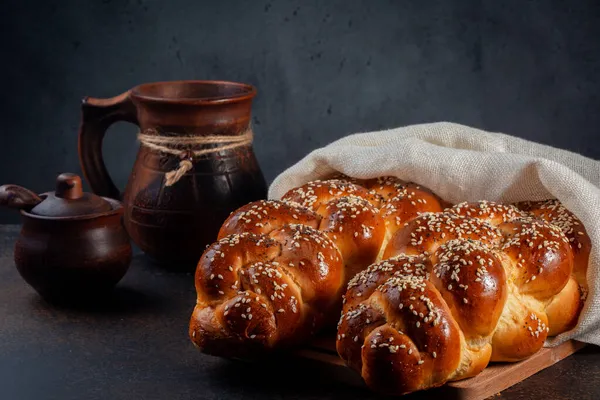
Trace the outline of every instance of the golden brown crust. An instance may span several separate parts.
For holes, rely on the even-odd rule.
[[[558,227],[549,224],[540,220],[517,219],[511,222],[502,223],[499,227],[505,238],[501,250],[511,262],[508,268],[510,276],[514,283],[518,287],[521,294],[529,294],[540,300],[546,300],[560,292],[566,284],[571,274],[573,257],[567,240]]]
[[[517,297],[511,297],[505,308],[509,310],[499,321],[498,326],[492,340],[492,361],[506,361],[510,362],[519,361],[532,355],[541,349],[548,334],[548,324],[546,314],[535,309]]]
[[[329,201],[326,206],[321,208],[322,219],[318,229],[327,234],[336,245],[343,257],[346,270],[347,278],[349,279],[375,261],[385,236],[385,226],[379,214],[379,210],[366,200],[358,197],[348,196]]]
[[[338,328],[337,348],[340,355],[355,369],[361,372],[367,384],[379,392],[389,394],[401,394],[443,384],[459,366],[461,347],[461,337],[459,328],[438,291],[426,278],[430,266],[423,257],[400,256],[374,265],[356,276],[349,285],[343,313]]]
[[[362,187],[347,181],[339,180],[329,180],[325,181],[317,180],[308,183],[304,185],[290,190],[282,197],[282,201],[290,202],[298,204],[322,215],[321,208],[326,208],[329,201],[343,197],[351,196],[363,198],[371,202],[374,206],[378,206],[380,202],[380,198]]]
[[[416,184],[403,181],[393,177],[386,177],[363,180],[350,178],[337,174],[332,180],[314,181],[289,191],[281,198],[284,202],[311,210],[321,218],[318,229],[326,232],[339,248],[344,260],[348,279],[372,263],[376,261],[383,247],[391,235],[406,222],[425,212],[442,211],[444,202],[429,190]]]
[[[577,324],[578,318],[584,303],[581,289],[575,278],[571,277],[569,281],[562,291],[552,298],[551,302],[545,307],[545,312],[548,317],[548,325],[549,329],[548,336],[554,336],[572,329]]]
[[[404,223],[413,219],[424,213],[433,212],[439,212],[443,210],[443,206],[436,196],[422,189],[411,190],[409,188],[405,190],[408,194],[394,196],[387,200],[381,210],[382,216],[389,227],[394,231],[401,228]]]
[[[454,214],[477,219],[482,220],[494,226],[500,225],[500,224],[525,216],[517,208],[511,205],[506,205],[489,201],[480,201],[476,202],[463,202],[455,205],[448,210],[450,212]]]
[[[442,295],[460,326],[466,339],[482,339],[493,333],[504,307],[508,291],[504,268],[497,254],[491,249],[473,240],[453,240],[441,245],[431,258],[433,266],[432,282]]]
[[[192,341],[206,353],[241,357],[258,355],[274,348],[283,348],[295,344],[321,327],[325,322],[343,288],[344,274],[341,257],[336,247],[325,234],[306,225],[286,225],[272,231],[268,235],[247,233],[227,236],[207,248],[199,262],[196,273],[197,302],[190,324],[190,334]]]
[[[545,200],[547,201],[517,203],[517,207],[560,228],[570,244],[573,255],[573,273],[586,296],[588,288],[586,276],[591,248],[591,241],[584,226],[578,218],[561,204],[558,200]]]
[[[253,202],[241,207],[230,214],[221,227],[217,239],[221,239],[229,235],[245,233],[267,234],[273,230],[289,224],[300,224],[310,226],[316,229],[320,221],[320,217],[309,209],[281,201],[271,200],[262,200]]]
[[[314,181],[289,191],[282,197],[283,201],[294,204],[314,212],[320,219],[318,229],[326,233],[339,249],[343,259],[346,271],[346,282],[356,273],[375,261],[385,236],[385,226],[377,208],[381,201],[380,197],[363,187],[344,180],[333,179],[325,181]]]
[[[406,222],[416,217],[420,214],[428,212],[440,212],[449,205],[427,188],[412,182],[407,182],[391,176],[382,177],[364,180],[356,179],[349,179],[350,182],[366,189],[377,198],[380,199],[377,205],[381,210],[381,214],[390,233],[394,232],[398,229]],[[348,179],[347,177],[339,176],[339,179]]]
[[[285,194],[281,201],[257,201],[234,211],[222,226],[218,242],[206,249],[196,271],[197,302],[190,325],[191,340],[206,353],[224,356],[252,356],[298,344],[325,325],[338,307],[345,284],[349,281],[338,326],[337,349],[340,355],[374,390],[388,394],[402,394],[477,375],[490,361],[517,361],[539,351],[548,335],[557,335],[575,326],[586,290],[585,275],[591,244],[583,225],[557,201],[509,205],[483,201],[450,206],[426,188],[391,177],[362,180],[339,176],[331,180],[310,182]]]
[[[399,230],[390,240],[385,250],[383,258],[389,258],[402,253],[415,255],[422,254],[431,254],[436,251],[439,246],[451,240],[458,239],[464,240],[469,239],[478,241],[485,245],[492,245],[501,241],[502,237],[499,231],[486,222],[472,217],[459,216],[450,212],[426,213],[406,223],[404,229]]]
[[[579,288],[573,270],[573,244],[581,250],[586,248],[584,233],[569,239],[565,225],[565,211],[560,211],[563,226],[552,225],[558,218],[558,206],[552,205],[555,216],[542,206],[525,210],[509,205],[483,201],[471,203],[462,203],[437,213],[425,213],[408,220],[389,240],[383,254],[385,260],[373,265],[352,279],[345,296],[344,311],[338,327],[337,350],[351,367],[360,372],[367,384],[377,391],[389,394],[401,394],[442,384],[449,380],[463,379],[477,374],[491,361],[518,361],[537,352],[548,336],[564,332],[574,326],[582,305]],[[428,359],[407,370],[423,354],[423,348],[416,346],[411,354],[395,351],[386,353],[385,340],[401,343],[405,349],[422,340],[419,332],[406,329],[414,323],[418,329],[424,323],[410,318],[427,318],[427,312],[418,310],[410,301],[420,298],[384,290],[390,281],[421,281],[429,299],[437,299],[426,308],[437,311],[458,328],[459,335],[450,340],[451,334],[428,328],[428,338],[459,350],[445,354],[448,368],[432,371]],[[394,308],[404,309],[408,303],[412,306],[406,316]],[[577,226],[570,215],[569,226]]]
[[[339,179],[310,182],[285,194],[281,201],[274,200],[253,202],[234,211],[224,223],[219,233],[220,241],[209,247],[199,262],[196,277],[198,300],[190,325],[190,334],[195,344],[208,353],[219,355],[246,356],[289,345],[305,340],[322,325],[338,318],[342,298],[340,292],[350,278],[376,260],[385,242],[397,228],[421,212],[442,210],[442,201],[425,188],[390,177],[367,180],[360,180],[338,176]],[[327,252],[319,247],[325,240],[329,242]],[[318,234],[310,233],[315,229],[320,230]]]

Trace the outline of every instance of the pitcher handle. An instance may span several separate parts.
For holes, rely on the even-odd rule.
[[[111,178],[104,163],[102,152],[102,142],[108,128],[114,123],[120,121],[130,122],[139,126],[135,107],[130,97],[130,90],[115,97],[104,99],[85,97],[82,101],[82,117],[79,131],[78,148],[80,163],[84,175],[90,185],[93,192],[98,195],[116,199],[120,199],[121,195]]]

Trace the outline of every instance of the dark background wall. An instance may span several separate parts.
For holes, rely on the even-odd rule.
[[[310,151],[349,133],[426,122],[446,120],[507,133],[571,150],[600,159],[600,145],[597,139],[600,116],[600,3],[596,1],[407,1],[341,0],[319,1],[180,1],[4,0],[0,7],[0,43],[2,87],[0,110],[0,183],[18,183],[37,191],[49,190],[58,172],[80,172],[76,150],[80,99],[85,95],[108,98],[146,81],[185,79],[222,79],[252,83],[260,89],[254,105],[255,149],[268,181]],[[105,145],[106,162],[118,185],[124,186],[136,152],[135,127],[123,123],[110,130]],[[1,212],[0,222],[17,221],[17,214]]]

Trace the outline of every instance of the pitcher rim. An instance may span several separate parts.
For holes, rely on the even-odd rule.
[[[256,87],[250,84],[238,82],[222,80],[173,80],[171,81],[164,81],[148,82],[140,84],[131,89],[131,95],[134,99],[143,101],[170,104],[192,104],[211,105],[228,104],[250,100],[256,96],[257,92]],[[189,84],[226,85],[245,89],[246,90],[238,94],[233,94],[229,96],[211,97],[188,97],[178,98],[160,97],[142,93],[144,89],[152,85],[173,85],[175,84]]]

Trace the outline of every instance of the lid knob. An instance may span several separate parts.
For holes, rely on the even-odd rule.
[[[55,195],[61,198],[73,200],[81,198],[83,196],[83,192],[81,179],[79,176],[72,173],[62,173],[57,177],[56,184],[56,188]]]
[[[38,195],[24,188],[14,185],[8,185],[0,186],[0,206],[5,206],[19,209],[33,215],[48,217],[71,217],[104,213],[118,208],[114,203],[92,193],[84,193],[81,179],[78,175],[71,173],[63,173],[56,178],[56,190]]]

